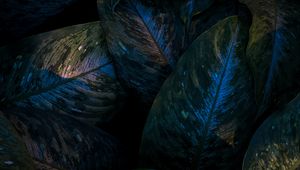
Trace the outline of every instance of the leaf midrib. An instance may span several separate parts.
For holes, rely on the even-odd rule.
[[[275,22],[274,24],[275,28],[273,34],[272,45],[271,64],[268,70],[267,79],[265,83],[263,97],[258,113],[258,115],[262,114],[266,109],[266,105],[268,104],[268,99],[270,96],[272,83],[274,75],[273,75],[274,73],[273,72],[276,67],[276,63],[273,62],[276,62],[276,57],[273,55],[279,55],[275,52],[274,52],[276,49],[277,39],[278,30],[277,28],[279,14],[278,16],[278,4],[276,4],[275,7],[275,13],[276,17],[275,18]],[[275,0],[274,2],[276,3],[277,1]]]
[[[112,63],[112,61],[110,61],[102,65],[88,71],[80,74],[71,78],[69,78],[58,83],[56,83],[45,88],[43,88],[39,90],[32,92],[27,93],[18,95],[7,100],[7,102],[13,103],[16,102],[21,101],[25,99],[30,98],[30,97],[38,95],[52,90],[58,88],[58,87],[73,81],[81,77],[83,77],[93,72]]]
[[[136,7],[132,1],[132,0],[129,1],[131,5],[131,7],[132,5],[135,10],[139,18],[141,18],[141,20],[143,24],[147,30],[147,31],[151,37],[152,41],[154,42],[160,53],[163,58],[167,60],[169,63],[173,63],[172,61],[168,61],[168,58],[169,57],[166,57],[159,44],[156,40],[155,38],[148,27],[148,26],[145,22],[143,18],[139,12],[139,11]],[[170,56],[170,60],[172,59]]]
[[[203,137],[201,138],[204,140],[200,140],[196,146],[198,149],[196,147],[196,153],[194,159],[194,160],[192,163],[193,168],[196,169],[197,169],[198,165],[198,159],[199,159],[203,149],[204,143],[206,139],[208,132],[209,126],[210,128],[211,121],[213,117],[213,113],[215,109],[217,101],[219,97],[219,93],[226,73],[229,61],[231,58],[234,46],[234,41],[238,40],[237,39],[237,34],[239,30],[239,25],[237,25],[236,27],[235,36],[234,34],[235,39],[231,39],[230,44],[230,49],[226,58],[225,65],[225,66],[222,72],[221,76],[216,92],[216,96],[214,97],[213,104],[210,109],[208,115],[208,119],[206,124],[205,124]]]

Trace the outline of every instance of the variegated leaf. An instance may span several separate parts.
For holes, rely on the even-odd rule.
[[[1,65],[0,74],[0,98],[3,107],[10,107],[21,106],[29,108],[36,108],[48,111],[52,111],[67,115],[91,124],[102,123],[109,122],[122,106],[122,99],[125,93],[115,79],[113,68],[106,52],[106,47],[103,40],[103,36],[98,22],[91,23],[73,26],[50,32],[27,38],[15,44],[4,47],[0,49],[0,61]]]
[[[243,170],[276,170],[280,169],[291,170],[300,169],[300,138],[299,134],[300,128],[300,95],[299,95],[282,109],[273,114],[258,128],[251,141],[244,159]]]
[[[300,31],[299,33],[300,25],[300,10],[300,1],[296,0],[239,0],[248,6],[253,16],[253,21],[250,30],[248,47],[247,48],[247,55],[255,78],[256,100],[260,104],[259,115],[263,115],[265,111],[271,107],[283,105],[291,100],[300,90],[300,56],[299,58],[300,50]]]
[[[123,164],[125,160],[121,146],[118,140],[92,125],[108,124],[121,109],[124,101],[125,93],[116,80],[112,66],[106,48],[99,22],[93,22],[69,27],[30,37],[19,42],[0,49],[0,87],[1,105],[0,109],[14,126],[34,161],[36,168],[48,165],[53,168],[72,169],[116,169],[127,166]]]
[[[247,24],[244,24],[237,16],[231,17],[219,22],[210,29],[197,38],[180,59],[175,70],[165,82],[154,102],[146,124],[144,130],[140,155],[142,163],[142,167],[162,169],[232,169],[238,166],[237,162],[241,162],[240,158],[243,153],[243,148],[251,131],[255,114],[254,92],[252,85],[253,81],[249,70],[245,61],[244,52],[247,41]]]

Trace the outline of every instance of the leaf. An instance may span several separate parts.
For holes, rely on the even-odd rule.
[[[123,148],[118,140],[92,125],[97,124],[107,124],[122,107],[125,93],[116,80],[103,38],[103,33],[98,22],[93,22],[60,29],[27,38],[13,45],[0,48],[1,62],[0,76],[1,88],[0,94],[2,103],[0,109],[14,126],[34,161],[35,165],[39,167],[48,165],[53,168],[60,169],[118,169],[126,166],[123,161],[127,157],[123,156]]]
[[[212,5],[214,1],[210,0],[193,1],[189,0],[181,1],[157,1],[131,0],[127,1],[123,0],[98,0],[98,9],[101,22],[106,34],[106,38],[110,52],[113,54],[113,58],[116,71],[122,85],[135,94],[147,105],[151,105],[163,82],[173,70],[180,56],[187,48],[200,34],[208,29],[214,24],[228,16],[236,15],[238,13],[236,9],[236,3],[226,1],[219,4]]]
[[[261,170],[262,169],[298,169],[300,164],[300,148],[299,150],[300,142],[300,138],[299,134],[300,128],[300,95],[299,95],[282,109],[278,111],[270,116],[265,121],[257,130],[252,139],[250,143],[246,154],[244,158],[243,168],[244,170],[253,169]]]
[[[0,61],[1,65],[0,72],[0,99],[2,103],[2,107],[17,107],[21,106],[30,109],[37,109],[56,112],[72,117],[90,124],[99,124],[109,122],[120,109],[122,105],[125,93],[115,79],[115,76],[107,54],[106,47],[103,40],[103,35],[98,22],[91,23],[73,26],[27,38],[15,44],[1,48],[0,53],[1,57]]]
[[[213,3],[207,10],[206,10],[192,17],[190,28],[188,29],[187,34],[188,34],[186,38],[186,45],[189,46],[200,34],[204,32],[210,28],[218,22],[228,17],[236,15],[242,16],[244,17],[240,18],[246,21],[244,22],[251,23],[251,14],[250,12],[245,5],[238,3],[234,1],[222,1],[224,0]]]
[[[124,161],[126,161],[121,144],[113,137],[98,128],[86,125],[79,121],[68,116],[56,112],[37,109],[31,109],[22,106],[20,107],[7,109],[3,109],[4,114],[9,120],[17,131],[22,140],[25,144],[28,152],[33,159],[50,166],[65,169],[118,169],[121,167],[125,167]],[[36,163],[36,165],[41,166],[41,165]]]
[[[296,0],[287,1],[285,0],[239,0],[248,6],[253,16],[253,21],[250,30],[249,41],[247,49],[247,54],[255,79],[256,99],[260,106],[259,112],[260,117],[265,111],[271,107],[283,105],[292,99],[300,91],[300,81],[299,77],[300,73],[300,60],[299,56],[300,50],[300,35],[299,31],[300,27],[299,10],[300,6],[300,2]]]
[[[21,169],[28,170],[34,170],[33,162],[30,158],[29,154],[26,149],[25,145],[21,140],[14,129],[9,121],[4,117],[2,112],[0,112],[0,169],[11,170]]]
[[[123,0],[116,1],[106,0],[98,0],[98,6],[101,23],[106,33],[106,38],[109,50],[113,57],[115,68],[122,84],[130,90],[141,96],[143,101],[151,104],[161,85],[164,80],[169,74],[175,64],[181,50],[182,36],[182,30],[177,24],[175,15],[161,9],[155,8],[148,3],[142,2],[138,0],[131,0],[127,1]]]
[[[181,19],[185,24],[189,25],[193,17],[194,16],[203,12],[209,8],[215,1],[213,0],[171,0],[160,1],[158,0],[154,0],[158,7],[161,6],[171,6],[170,10],[171,9],[176,12],[180,14],[179,15]]]
[[[202,0],[198,1],[194,0],[186,0],[186,6],[181,8],[181,10],[183,14],[187,14],[188,17],[191,18],[196,15],[206,10],[213,4],[214,0]]]
[[[244,53],[247,37],[247,28],[236,15],[219,22],[210,29],[197,38],[180,59],[175,70],[165,82],[155,100],[147,120],[144,130],[140,152],[141,161],[143,167],[162,169],[233,169],[240,156],[243,152],[242,148],[245,144],[249,135],[255,114],[255,105],[253,97],[252,78],[247,66],[245,62]]]

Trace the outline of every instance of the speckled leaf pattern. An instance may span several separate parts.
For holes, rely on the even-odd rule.
[[[231,1],[221,1],[216,3],[212,0],[202,0],[196,1],[192,0],[176,1],[168,1],[120,0],[98,0],[98,6],[100,19],[104,28],[109,49],[113,55],[114,63],[120,82],[128,89],[135,93],[146,103],[151,105],[163,82],[171,72],[180,56],[195,39],[202,33],[221,20],[229,16],[237,15],[239,13],[237,9],[238,4]]]
[[[0,90],[1,102],[1,110],[17,131],[32,158],[36,168],[49,167],[53,169],[66,169],[70,170],[83,169],[118,169],[123,166],[122,149],[118,140],[92,125],[107,124],[122,107],[125,93],[116,80],[112,66],[106,48],[99,22],[90,23],[72,26],[27,38],[17,43],[0,48],[1,61],[0,78],[1,86]]]
[[[208,170],[212,169],[231,170],[239,169],[254,170],[300,169],[299,113],[300,109],[300,0],[98,0],[94,1],[74,0],[59,1],[5,0],[0,7],[0,80],[0,169],[7,170],[90,170],[148,169],[177,170]],[[23,39],[18,39],[33,34],[37,34]]]
[[[4,117],[2,112],[0,112],[0,169],[3,170],[16,170],[20,169],[29,170],[33,170],[35,169],[32,161],[26,149],[25,145],[17,134],[17,133],[9,121]]]
[[[125,94],[115,78],[111,63],[107,55],[102,33],[98,22],[91,23],[73,26],[27,38],[18,43],[1,48],[0,53],[1,56],[0,63],[6,63],[1,65],[0,74],[0,80],[1,86],[0,93],[2,106],[11,107],[18,106],[56,112],[84,121],[89,124],[106,123],[118,112],[122,105],[122,99]]]
[[[114,138],[100,129],[86,125],[81,122],[67,116],[54,112],[37,109],[30,109],[26,107],[16,107],[18,108],[3,109],[3,111],[15,128],[25,144],[28,151],[35,160],[48,163],[47,164],[52,166],[70,170],[85,169],[118,169],[124,166],[124,157],[122,151],[121,144]]]
[[[285,107],[285,108],[273,114],[258,128],[251,141],[249,147],[245,156],[243,166],[243,170],[277,170],[282,169],[289,170],[300,169],[300,138],[299,134],[300,128],[300,96],[298,93],[298,96],[288,104]]]
[[[161,85],[172,69],[171,69],[175,64],[181,49],[182,38],[181,36],[183,32],[176,24],[175,15],[153,7],[149,4],[138,0],[121,0],[117,1],[105,0],[98,0],[98,6],[100,18],[103,27],[106,32],[106,38],[109,50],[113,56],[115,68],[122,84],[129,89],[131,89],[141,96],[144,101],[151,104]]]
[[[239,0],[248,6],[253,16],[253,21],[250,30],[249,41],[247,49],[247,56],[249,59],[255,78],[256,97],[257,101],[260,105],[260,114],[270,107],[275,105],[278,106],[286,103],[292,99],[300,91],[300,59],[299,55],[300,51],[300,31],[299,33],[300,27],[300,1],[296,0]]]
[[[180,59],[175,70],[165,82],[154,102],[145,126],[140,153],[142,167],[164,169],[233,169],[241,154],[241,149],[249,135],[249,130],[252,125],[255,112],[255,108],[251,75],[244,60],[244,52],[247,38],[247,26],[236,17],[231,17],[219,22],[210,29],[197,38]]]

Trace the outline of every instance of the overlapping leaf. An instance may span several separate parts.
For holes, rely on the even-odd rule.
[[[178,59],[181,55],[197,36],[208,29],[217,22],[228,16],[234,15],[238,13],[236,4],[230,1],[226,2],[221,1],[220,4],[216,4],[212,6],[214,0],[207,0],[195,1],[191,0],[183,1],[155,1],[133,0],[128,1],[122,0],[98,0],[98,6],[100,19],[106,33],[106,37],[109,49],[113,56],[115,67],[122,84],[129,89],[138,94],[143,101],[151,105],[163,82],[173,69]]]
[[[300,128],[300,94],[295,99],[290,102],[284,109],[277,112],[269,117],[257,130],[255,134],[252,139],[244,159],[243,168],[245,170],[255,169],[256,170],[263,170],[288,169],[286,170],[298,169],[300,166],[300,138],[299,134]]]
[[[271,106],[277,106],[289,102],[300,91],[300,56],[299,58],[300,50],[300,36],[299,32],[300,26],[300,14],[299,10],[300,6],[300,2],[296,0],[286,1],[288,0],[239,0],[243,3],[247,4],[253,16],[253,22],[250,30],[249,41],[247,49],[247,53],[255,78],[256,97],[257,101],[260,105],[260,113],[262,113]]]
[[[247,37],[247,26],[236,17],[230,17],[220,22],[197,38],[181,58],[177,64],[175,72],[166,80],[154,102],[145,126],[140,154],[143,167],[163,169],[233,169],[239,158],[242,151],[241,148],[247,140],[253,122],[255,111],[255,107],[253,95],[252,78],[245,62],[244,53]]]
[[[113,54],[116,69],[122,83],[130,89],[136,90],[138,94],[145,96],[144,101],[151,103],[163,81],[171,71],[171,68],[175,63],[181,48],[180,48],[182,41],[180,36],[182,32],[176,23],[176,17],[171,13],[154,8],[150,5],[139,0],[131,0],[127,1],[123,0],[118,1],[104,0],[98,0],[98,6],[100,18],[105,31],[109,50]]]
[[[179,14],[178,16],[180,17],[184,24],[188,25],[191,23],[193,16],[194,16],[201,13],[209,8],[215,1],[213,0],[166,0],[164,1],[154,0],[155,4],[157,4],[158,8],[161,7],[170,7],[168,8],[173,10],[174,12]]]
[[[73,117],[91,124],[105,122],[109,121],[122,105],[122,97],[124,93],[119,85],[114,78],[114,73],[106,52],[105,44],[103,44],[103,36],[98,22],[74,26],[24,39],[19,43],[1,48],[0,50],[1,60],[0,78],[1,86],[0,93],[2,106],[7,106],[10,104],[56,112]]]
[[[116,139],[97,128],[89,125],[108,123],[112,119],[122,106],[123,98],[125,94],[115,78],[111,63],[108,57],[101,30],[98,21],[69,27],[27,38],[18,43],[1,48],[0,51],[1,59],[0,79],[1,85],[0,91],[1,101],[0,109],[14,126],[34,161],[36,166],[41,167],[48,165],[53,168],[74,169],[115,169],[119,166],[125,166],[121,160],[121,149],[120,144]]]
[[[120,143],[115,138],[101,130],[100,129],[88,126],[68,116],[62,115],[59,113],[37,109],[33,109],[25,107],[16,107],[18,108],[4,109],[3,111],[18,133],[24,143],[25,143],[27,150],[33,159],[50,166],[65,169],[118,169],[125,166],[126,160]],[[11,158],[12,162],[17,158]],[[22,165],[15,161],[15,164]],[[30,159],[27,156],[26,159]],[[7,137],[4,141],[8,139]]]

